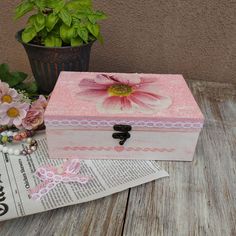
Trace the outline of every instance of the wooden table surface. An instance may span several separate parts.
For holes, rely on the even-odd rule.
[[[189,85],[206,118],[204,128],[201,133],[193,162],[159,162],[162,167],[169,173],[170,177],[155,181],[91,202],[59,209],[48,212],[9,221],[0,222],[0,236],[43,235],[47,236],[54,235],[103,236],[107,235],[116,236],[124,235],[147,236],[153,235],[176,236],[202,235],[213,236],[236,236],[236,230],[236,85],[197,81],[188,81]]]

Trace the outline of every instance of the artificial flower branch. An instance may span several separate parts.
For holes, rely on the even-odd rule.
[[[4,126],[6,128],[16,127],[18,129],[32,130],[36,130],[43,125],[44,119],[44,114],[47,104],[46,98],[42,95],[39,96],[37,100],[33,101],[30,98],[26,97],[24,93],[19,92],[13,88],[10,88],[8,84],[0,80],[0,124],[1,130],[4,130]]]

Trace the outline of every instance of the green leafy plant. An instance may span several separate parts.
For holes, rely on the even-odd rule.
[[[25,91],[26,92],[28,96],[33,96],[37,94],[37,86],[35,82],[26,82],[26,80],[28,76],[26,73],[22,72],[10,72],[9,68],[7,64],[0,64],[0,79],[2,82],[6,82],[12,88],[14,88],[21,91]]]
[[[100,26],[97,22],[100,20],[106,19],[106,15],[102,12],[93,10],[92,4],[92,0],[25,0],[15,8],[15,19],[17,19],[32,11],[36,14],[31,15],[28,19],[27,25],[22,33],[22,41],[26,43],[33,43],[50,47],[58,47],[71,45],[72,46],[79,46],[96,40],[97,38],[100,42],[104,42],[100,32]]]

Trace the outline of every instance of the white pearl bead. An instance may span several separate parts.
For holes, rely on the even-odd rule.
[[[2,136],[6,136],[7,135],[7,131],[6,133],[5,131],[1,133]]]
[[[15,151],[11,148],[8,149],[8,154],[12,155],[14,152]]]
[[[34,146],[32,146],[31,149],[32,151],[36,151],[37,148]]]
[[[13,132],[12,131],[8,131],[7,134],[8,138],[10,136],[13,136]]]
[[[26,142],[29,144],[31,144],[32,140],[32,138],[27,138]]]
[[[2,153],[8,153],[8,148],[7,147],[3,147],[2,151],[4,152]]]
[[[1,152],[4,146],[2,145],[0,145],[0,150]]]
[[[20,155],[20,151],[21,150],[18,149],[14,150],[14,155]]]

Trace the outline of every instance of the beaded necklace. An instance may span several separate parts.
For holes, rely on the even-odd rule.
[[[27,131],[20,131],[16,132],[10,131],[4,131],[0,133],[0,151],[4,152],[2,153],[7,153],[11,155],[27,155],[37,150],[38,145],[37,141],[32,138],[35,132],[26,130]],[[18,143],[22,141],[24,141],[29,145],[21,149],[16,149],[9,147],[6,146],[8,142],[9,143]]]

